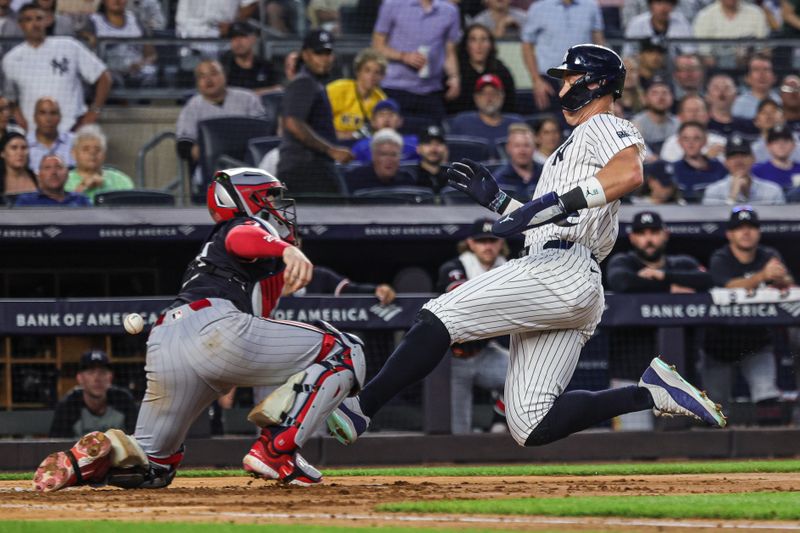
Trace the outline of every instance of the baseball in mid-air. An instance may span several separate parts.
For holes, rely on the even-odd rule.
[[[143,330],[144,326],[144,320],[142,316],[137,313],[131,313],[126,315],[124,319],[124,327],[126,331],[130,334],[134,335],[139,333]]]

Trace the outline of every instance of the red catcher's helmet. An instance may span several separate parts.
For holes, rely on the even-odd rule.
[[[263,170],[255,168],[233,168],[217,171],[207,191],[207,205],[210,213],[215,222],[227,221],[236,217],[259,217],[271,224],[283,240],[292,244],[296,244],[296,223],[295,200],[283,197],[286,189],[278,179]]]

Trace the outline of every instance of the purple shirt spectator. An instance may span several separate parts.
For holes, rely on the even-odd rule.
[[[407,91],[417,94],[425,94],[443,90],[442,84],[446,43],[457,43],[460,37],[460,23],[458,9],[446,0],[433,0],[431,9],[426,12],[419,0],[384,0],[373,32],[386,35],[388,46],[402,52],[412,52],[419,51],[428,57],[428,64],[420,70],[416,70],[398,61],[390,61],[383,83],[384,88]],[[428,51],[423,53],[420,49]]]

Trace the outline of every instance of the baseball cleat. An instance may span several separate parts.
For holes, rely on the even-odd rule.
[[[262,435],[253,445],[243,460],[244,470],[256,477],[269,480],[275,480],[292,485],[307,486],[322,483],[322,474],[305,460],[297,451],[290,453],[279,453],[273,450],[269,437]]]
[[[370,418],[363,413],[357,397],[348,397],[329,416],[327,420],[327,424],[330,434],[340,442],[345,445],[349,445],[356,441],[358,437],[366,431],[370,422]]]
[[[111,466],[111,460],[110,453],[112,449],[111,440],[102,432],[97,431],[88,434],[81,438],[70,450],[51,454],[40,464],[35,473],[33,481],[34,490],[42,492],[51,492],[70,486],[88,484],[102,481]]]
[[[639,386],[646,388],[650,391],[654,404],[653,412],[657,416],[665,416],[680,415],[689,416],[714,426],[725,427],[727,422],[720,405],[710,400],[706,394],[689,383],[676,371],[675,367],[666,363],[657,356],[651,362],[639,381]]]

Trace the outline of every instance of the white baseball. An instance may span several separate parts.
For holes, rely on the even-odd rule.
[[[137,313],[132,313],[125,316],[124,321],[124,327],[126,331],[130,334],[134,335],[139,333],[143,330],[144,326],[144,321],[142,316]]]

